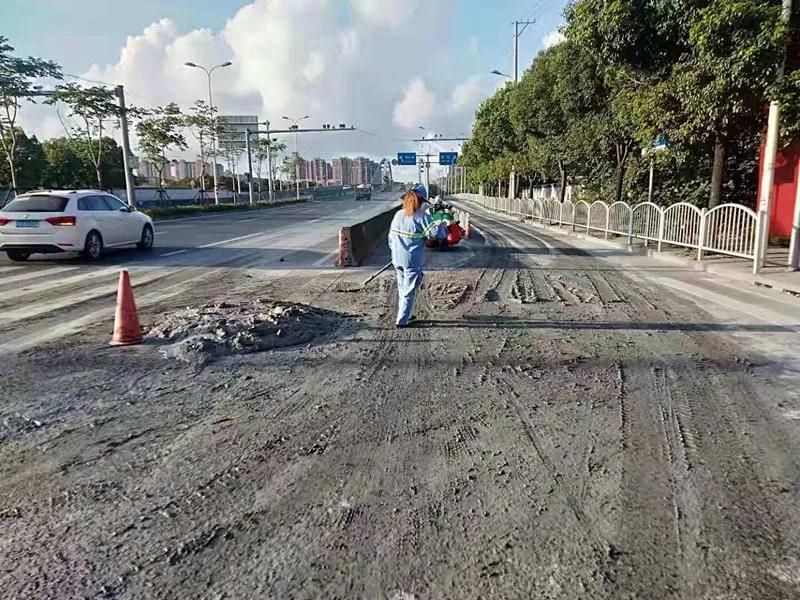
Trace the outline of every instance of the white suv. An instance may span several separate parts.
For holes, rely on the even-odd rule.
[[[34,253],[79,252],[92,261],[100,258],[105,248],[137,245],[140,249],[151,250],[154,244],[154,228],[151,218],[106,192],[95,190],[51,191],[32,191],[17,197],[0,209],[0,251],[5,251],[10,259],[16,261],[25,261]]]

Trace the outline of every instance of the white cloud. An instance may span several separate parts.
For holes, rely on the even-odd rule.
[[[487,85],[483,78],[474,75],[469,77],[464,81],[456,86],[451,93],[448,105],[448,110],[454,113],[460,112],[466,110],[470,110],[474,111],[480,101],[484,99],[492,90]]]
[[[401,127],[410,128],[416,128],[424,123],[428,123],[433,114],[436,102],[436,98],[434,94],[429,91],[424,81],[419,76],[410,82],[406,88],[403,98],[394,107],[393,118],[393,122]]]
[[[389,3],[384,0],[351,0],[351,4],[355,13],[366,21],[383,26],[401,27],[407,24],[420,7],[421,0],[404,0],[400,2],[395,2]]]
[[[557,29],[556,29],[546,34],[542,39],[542,43],[545,48],[549,48],[565,41],[565,37],[563,33]]]
[[[310,54],[308,58],[308,61],[302,70],[303,74],[308,81],[313,81],[319,78],[325,72],[325,61],[323,57],[320,53],[315,51]]]
[[[82,76],[125,86],[128,104],[143,106],[159,105],[174,101],[186,109],[198,98],[207,98],[207,79],[202,71],[184,66],[187,61],[209,66],[230,60],[234,65],[213,72],[213,96],[221,114],[256,114],[278,126],[281,115],[312,115],[307,124],[343,123],[386,135],[400,137],[394,127],[416,128],[419,124],[448,133],[468,132],[475,107],[469,104],[480,97],[480,80],[468,78],[457,85],[443,77],[421,76],[440,57],[452,57],[452,48],[435,40],[455,8],[455,0],[409,0],[388,9],[385,0],[350,0],[350,12],[344,14],[341,0],[254,0],[234,13],[221,30],[198,29],[182,32],[173,20],[162,19],[127,39],[117,58],[106,64],[94,64]],[[354,132],[300,136],[302,154],[324,156],[366,154],[374,157],[389,156],[400,150],[413,150],[418,145]],[[62,135],[57,129],[52,107],[28,107],[20,113],[23,126],[37,134]]]

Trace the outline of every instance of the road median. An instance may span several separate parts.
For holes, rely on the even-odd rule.
[[[257,210],[261,210],[300,203],[306,202],[310,198],[303,198],[299,199],[290,199],[271,202],[263,202],[232,204],[214,204],[156,207],[142,209],[142,212],[154,218],[162,219],[167,218],[175,218],[224,212],[236,212]]]
[[[366,258],[370,255],[380,242],[386,238],[392,220],[399,207],[399,205],[361,222],[348,226],[342,227],[339,232],[339,254],[337,263],[338,267],[347,267],[360,266]]]

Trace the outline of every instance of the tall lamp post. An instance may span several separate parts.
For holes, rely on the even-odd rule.
[[[202,69],[207,75],[209,103],[209,110],[213,119],[213,113],[214,109],[212,96],[211,75],[215,69],[227,67],[232,65],[232,61],[228,61],[212,67],[210,69],[192,62],[186,62],[185,66]],[[219,204],[218,185],[218,181],[216,163],[217,154],[216,127],[212,133],[212,168],[214,187],[214,192],[215,204]]]
[[[291,118],[287,116],[283,116],[282,118],[292,123],[292,129],[295,129],[295,154],[296,168],[295,172],[296,190],[296,199],[300,200],[299,183],[299,165],[298,138],[297,130],[299,126],[298,123],[303,120],[309,118],[309,114],[298,118]]]
[[[491,74],[507,78],[515,83],[518,81],[518,48],[517,44],[519,35],[515,30],[515,35],[514,40],[515,44],[514,63],[514,76],[509,75],[497,69],[490,70],[490,75]],[[516,196],[516,175],[515,170],[513,166],[509,178],[509,187],[508,194],[510,198]],[[517,26],[518,22],[515,22],[515,29]]]

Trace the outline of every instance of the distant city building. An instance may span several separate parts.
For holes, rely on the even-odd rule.
[[[203,170],[203,163],[198,160],[191,162],[181,159],[175,159],[170,161],[165,165],[162,177],[166,181],[194,180],[199,179]],[[159,174],[156,165],[150,160],[139,158],[137,168],[139,184],[156,185],[159,183]],[[210,163],[206,163],[205,168],[205,172],[208,177],[213,176]],[[216,163],[217,175],[220,178],[223,174],[223,168],[221,164]]]
[[[158,183],[159,175],[158,170],[154,163],[146,159],[140,159],[138,162],[138,176],[140,183]]]
[[[332,160],[332,177],[333,181],[341,185],[353,185],[352,174],[353,162],[350,158],[343,157]]]
[[[298,168],[298,179],[305,181],[311,181],[321,185],[326,185],[335,179],[334,174],[334,169],[332,165],[324,159],[320,158],[316,158],[312,160],[301,159]]]
[[[349,186],[372,183],[373,178],[378,170],[379,164],[366,157],[349,158],[345,157],[339,157],[330,162],[321,158],[315,158],[311,160],[301,159],[298,165],[297,172],[298,180],[314,182],[319,185],[335,184]]]
[[[164,174],[166,179],[175,180],[182,180],[191,179],[194,177],[193,170],[193,165],[184,160],[175,160],[171,161],[167,169],[168,173]]]
[[[378,166],[375,162],[368,158],[364,157],[358,157],[352,160],[352,184],[355,185],[367,184],[371,183],[373,174]]]

